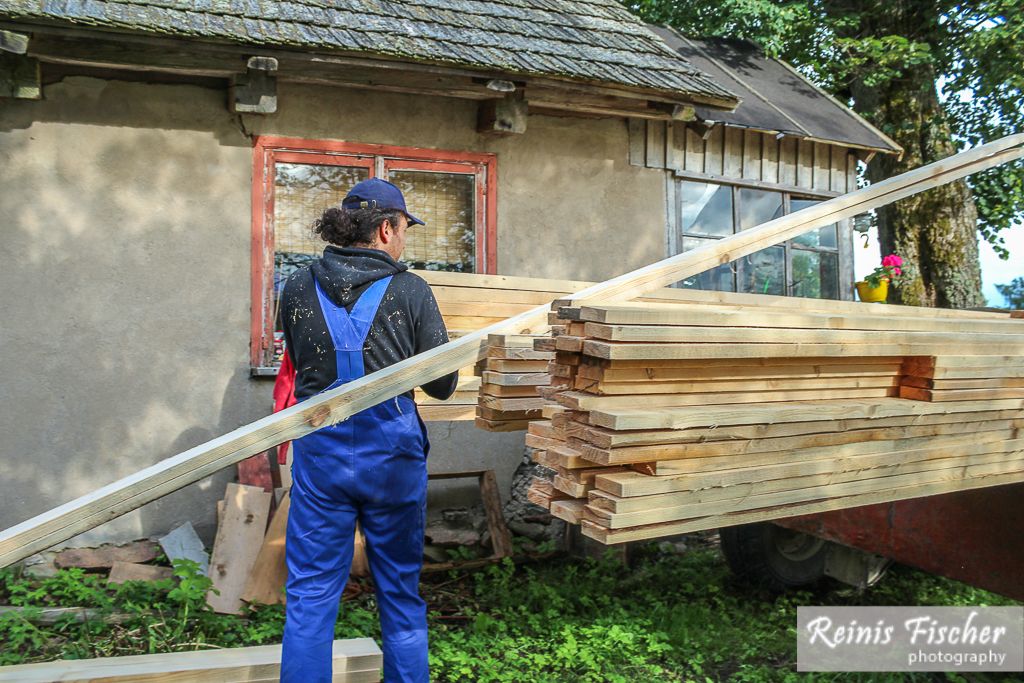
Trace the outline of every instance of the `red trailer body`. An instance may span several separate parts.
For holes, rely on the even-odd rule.
[[[866,506],[778,520],[776,524],[889,558],[898,562],[1019,600],[1024,600],[1024,483]]]

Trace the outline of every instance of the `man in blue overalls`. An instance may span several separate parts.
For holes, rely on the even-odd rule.
[[[286,546],[288,577],[281,680],[290,683],[326,683],[332,679],[331,648],[341,594],[349,575],[357,521],[365,532],[368,560],[376,588],[383,638],[385,682],[428,682],[426,606],[418,591],[424,536],[428,440],[410,391],[293,442],[293,480]],[[444,324],[429,286],[399,262],[410,226],[424,223],[408,213],[402,193],[393,185],[375,178],[356,184],[339,207],[328,209],[314,224],[315,231],[330,244],[319,260],[289,276],[280,301],[287,349],[296,370],[295,396],[299,401],[447,342]],[[445,400],[455,391],[457,372],[422,386],[428,395]]]

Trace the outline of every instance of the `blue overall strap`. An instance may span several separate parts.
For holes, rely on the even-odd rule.
[[[344,307],[336,305],[323,291],[314,275],[316,291],[324,317],[334,345],[337,365],[337,378],[329,388],[360,378],[365,374],[363,360],[363,346],[374,318],[392,277],[388,276],[372,283],[357,300],[350,314]]]

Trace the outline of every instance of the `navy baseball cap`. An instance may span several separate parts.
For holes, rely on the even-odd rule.
[[[404,198],[398,187],[387,181],[377,178],[371,178],[360,182],[354,185],[342,202],[342,207],[351,210],[374,207],[389,210],[401,210],[406,216],[410,224],[425,225],[423,221],[410,214],[407,210]]]

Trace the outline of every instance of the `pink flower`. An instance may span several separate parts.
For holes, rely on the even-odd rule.
[[[895,254],[891,254],[883,258],[882,263],[883,266],[892,266],[896,267],[901,266],[903,262],[901,257]]]
[[[901,269],[898,267],[894,267],[893,272],[894,270],[894,275],[898,276],[901,275]]]

